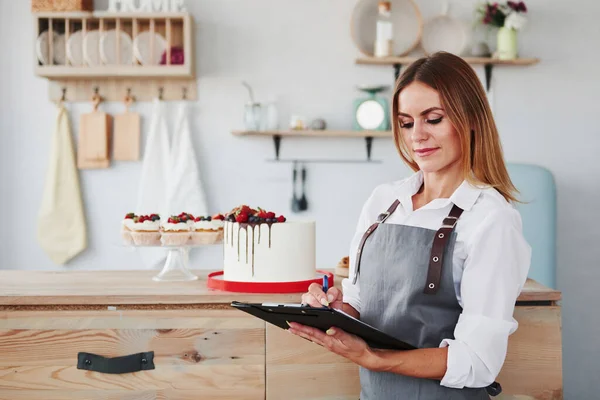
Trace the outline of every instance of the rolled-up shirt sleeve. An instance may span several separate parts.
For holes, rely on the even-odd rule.
[[[460,292],[463,310],[455,327],[454,338],[443,339],[439,347],[448,347],[447,371],[440,384],[452,388],[475,387],[485,387],[493,383],[503,366],[507,351],[508,337],[516,330],[518,325],[513,315],[516,300],[526,281],[531,259],[531,248],[523,237],[521,217],[515,208],[507,208],[489,214],[481,223],[466,244],[467,256],[465,260]]]

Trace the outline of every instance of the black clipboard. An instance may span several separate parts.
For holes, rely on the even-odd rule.
[[[372,348],[395,350],[411,350],[417,348],[391,336],[341,311],[327,307],[317,308],[299,304],[287,303],[246,303],[234,301],[231,306],[268,322],[283,329],[288,329],[289,327],[286,321],[295,322],[325,331],[333,326],[338,327],[349,333],[359,336]],[[485,389],[490,396],[496,396],[502,392],[500,383],[494,382]]]
[[[333,326],[360,337],[372,348],[396,350],[411,350],[415,347],[389,335],[341,311],[327,307],[317,308],[299,304],[285,303],[246,303],[234,301],[231,306],[268,322],[283,329],[290,328],[285,321],[294,322],[319,329],[324,332]]]

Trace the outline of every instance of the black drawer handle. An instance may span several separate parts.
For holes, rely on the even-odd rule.
[[[77,368],[80,369],[110,374],[120,374],[136,372],[144,370],[154,370],[155,366],[153,361],[154,357],[154,351],[146,352],[111,358],[107,358],[99,355],[83,352],[78,352],[78,359]]]

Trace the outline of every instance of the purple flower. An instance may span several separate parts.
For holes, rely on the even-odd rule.
[[[171,50],[171,57],[170,64],[173,65],[180,65],[184,64],[184,52],[183,48],[179,47],[172,47]],[[167,55],[166,50],[162,55],[160,63],[162,65],[166,65],[166,59]]]
[[[519,2],[519,3],[512,1],[507,1],[507,5],[513,10],[517,12],[527,12],[527,8],[523,1]]]

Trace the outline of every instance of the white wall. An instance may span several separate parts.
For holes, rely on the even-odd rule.
[[[265,163],[274,154],[270,138],[234,138],[229,131],[242,128],[242,108],[247,96],[239,81],[246,80],[254,86],[259,99],[277,96],[283,125],[292,112],[326,119],[331,128],[350,128],[355,84],[393,84],[393,68],[356,66],[353,61],[358,54],[349,37],[349,21],[354,2],[343,0],[219,0],[187,0],[188,8],[195,16],[199,99],[194,105],[195,142],[212,212],[225,211],[241,203],[257,205],[290,215],[291,165]],[[596,16],[600,13],[600,3],[589,0],[559,2],[529,0],[531,23],[520,38],[521,54],[541,57],[541,64],[527,68],[495,68],[493,104],[508,161],[539,164],[553,171],[558,185],[558,284],[563,293],[563,318],[565,399],[596,398],[594,376],[600,375],[597,359],[600,316],[594,306],[600,301],[598,260],[600,256],[597,203],[600,199],[598,152],[600,148],[600,130],[596,121],[600,84],[596,73],[600,58],[597,48],[600,31]],[[1,268],[55,270],[144,268],[138,253],[119,247],[118,228],[121,217],[134,206],[140,163],[116,163],[108,170],[80,172],[89,230],[89,248],[66,267],[54,266],[35,242],[35,226],[56,110],[47,97],[47,82],[33,75],[34,58],[30,2],[1,0],[0,5],[0,119],[0,202],[4,224],[0,246]],[[318,267],[332,267],[346,252],[362,202],[378,183],[402,177],[408,173],[397,157],[391,140],[383,139],[374,141],[373,158],[385,160],[382,164],[309,165],[308,198],[312,209],[304,216],[318,220]],[[283,157],[319,157],[364,158],[363,140],[294,140],[282,142]],[[198,251],[192,261],[196,267],[219,270],[221,252],[217,247]],[[453,12],[467,21],[471,18],[473,0],[453,4]],[[434,15],[439,8],[435,2],[418,0],[426,18]],[[73,126],[77,127],[79,115],[89,109],[89,104],[71,105]],[[148,119],[149,104],[137,104],[136,108]],[[106,104],[107,112],[120,112],[121,104]],[[106,9],[106,1],[95,1],[98,9]]]

